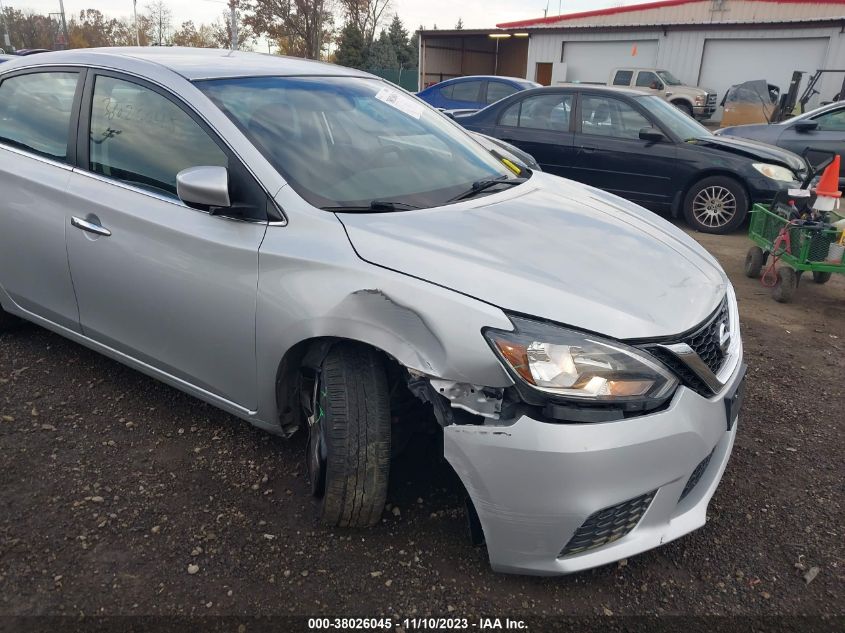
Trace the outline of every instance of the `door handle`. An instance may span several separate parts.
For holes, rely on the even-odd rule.
[[[111,231],[105,228],[98,223],[74,216],[72,216],[71,221],[72,226],[87,232],[104,237],[108,237],[112,235]]]

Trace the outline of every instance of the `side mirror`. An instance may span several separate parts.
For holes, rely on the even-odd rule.
[[[228,183],[228,171],[225,167],[215,166],[198,166],[182,170],[177,175],[177,195],[185,204],[206,209],[213,208],[227,208],[231,206]]]
[[[656,128],[652,127],[646,127],[639,130],[639,139],[647,141],[653,143],[664,141],[666,137],[663,132]]]
[[[818,123],[814,121],[808,121],[800,121],[794,124],[793,128],[796,132],[803,133],[807,133],[818,129]]]

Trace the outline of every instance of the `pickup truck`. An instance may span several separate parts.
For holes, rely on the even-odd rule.
[[[643,92],[657,95],[662,97],[692,117],[703,120],[708,119],[717,110],[717,96],[715,91],[692,86],[685,85],[667,70],[650,68],[615,68],[611,74],[607,85],[628,87]]]

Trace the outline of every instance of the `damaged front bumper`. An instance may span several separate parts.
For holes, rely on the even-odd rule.
[[[667,408],[659,412],[614,422],[587,424],[552,424],[523,416],[508,426],[452,425],[445,428],[445,455],[462,480],[475,507],[484,532],[491,564],[495,571],[542,575],[571,573],[620,560],[668,542],[703,526],[706,519],[706,508],[724,472],[736,436],[736,419],[727,424],[725,395],[734,393],[744,377],[744,367],[740,362],[721,394],[708,399],[681,386]]]

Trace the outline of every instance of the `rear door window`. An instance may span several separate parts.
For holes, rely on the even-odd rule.
[[[630,86],[631,80],[633,76],[633,71],[629,70],[618,70],[614,76],[613,85],[618,86]]]
[[[451,92],[447,97],[453,100],[457,101],[478,102],[482,83],[481,81],[461,81],[450,86]]]
[[[519,91],[516,87],[506,83],[497,81],[489,81],[487,89],[487,94],[486,103],[491,104],[496,102]]]
[[[78,72],[39,72],[11,77],[0,83],[0,142],[61,162],[67,162],[69,130],[78,78]]]
[[[569,132],[572,104],[572,94],[553,93],[530,96],[511,106],[504,112],[500,120],[499,125],[541,130],[547,130],[561,132]]]

